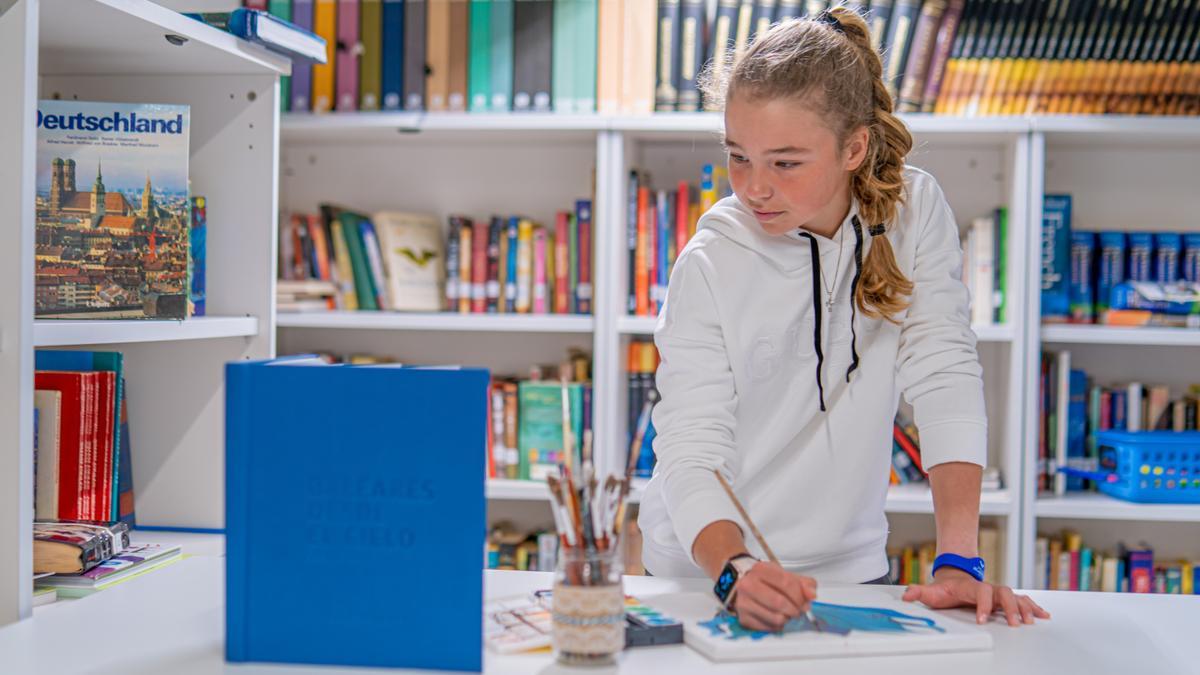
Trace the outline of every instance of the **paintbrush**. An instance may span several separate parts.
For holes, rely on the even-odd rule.
[[[637,462],[637,457],[643,443],[645,434],[650,422],[652,409],[658,398],[657,392],[650,390],[638,418],[638,425],[631,443],[625,471],[626,483],[631,478]]]
[[[764,537],[758,529],[724,477],[717,468],[712,470],[741,517],[747,525],[760,546],[766,554],[770,562],[779,565],[779,561],[767,543]],[[822,630],[815,618],[810,608],[805,613],[806,618],[818,631]]]

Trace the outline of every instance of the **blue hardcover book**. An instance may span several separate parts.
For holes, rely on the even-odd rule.
[[[326,40],[310,30],[261,10],[246,8],[239,8],[228,12],[210,12],[184,13],[188,17],[199,20],[246,40],[257,43],[266,48],[292,58],[305,58],[321,64],[326,62]]]
[[[1065,321],[1069,315],[1071,195],[1045,195],[1043,205],[1041,279],[1041,316],[1045,319]]]
[[[115,373],[114,420],[113,441],[114,455],[113,459],[112,506],[110,517],[112,521],[122,521],[133,524],[135,519],[134,513],[131,456],[126,395],[122,352],[92,351],[35,350],[35,369],[78,372],[110,371]]]
[[[489,373],[482,369],[414,368],[391,366],[332,366],[312,356],[226,364],[226,659],[237,662],[250,661],[476,671],[482,668],[483,569],[480,562],[486,535],[485,491]],[[358,575],[386,575],[386,582],[355,590],[351,581]],[[438,583],[428,583],[432,555]]]
[[[384,110],[403,110],[404,34],[404,7],[403,0],[383,0],[382,17],[382,102]]]
[[[508,247],[507,252],[506,278],[504,286],[504,296],[503,300],[506,313],[516,313],[517,273],[517,257],[519,226],[520,218],[515,216],[510,218],[507,230]]]

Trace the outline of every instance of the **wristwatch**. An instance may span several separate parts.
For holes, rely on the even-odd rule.
[[[714,593],[723,606],[728,608],[733,598],[737,581],[748,573],[759,561],[749,554],[741,554],[730,559],[725,565],[714,586]]]

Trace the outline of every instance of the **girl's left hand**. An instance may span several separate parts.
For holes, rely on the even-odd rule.
[[[909,586],[901,598],[906,602],[919,601],[932,609],[945,609],[963,606],[976,606],[977,620],[981,625],[995,609],[1002,611],[1006,616],[1010,626],[1016,627],[1022,624],[1034,624],[1034,618],[1049,619],[1051,615],[1025,595],[1017,595],[1007,586],[994,585],[978,581],[964,571],[943,566],[938,572],[931,584]]]

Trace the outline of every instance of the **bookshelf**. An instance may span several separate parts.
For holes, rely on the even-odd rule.
[[[274,289],[275,220],[278,207],[278,78],[290,69],[288,60],[146,0],[15,0],[0,7],[0,77],[9,93],[0,102],[0,141],[7,150],[0,159],[0,266],[5,276],[0,292],[0,425],[8,431],[0,441],[0,534],[5,544],[0,561],[0,625],[29,616],[32,585],[33,349],[102,346],[124,353],[131,429],[134,483],[139,525],[214,529],[223,528],[223,363],[234,360],[271,357],[275,352]],[[33,309],[37,100],[46,98],[191,105],[190,179],[193,193],[209,198],[207,317],[179,321],[35,321]]]

